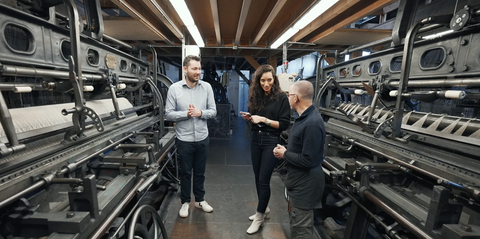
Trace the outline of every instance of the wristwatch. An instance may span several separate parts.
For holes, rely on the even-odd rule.
[[[270,126],[271,122],[271,120],[267,119],[265,123],[267,126]]]

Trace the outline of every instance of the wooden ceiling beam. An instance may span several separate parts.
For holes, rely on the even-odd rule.
[[[221,38],[220,23],[218,9],[218,5],[217,0],[210,0],[210,4],[212,13],[212,15],[214,26],[216,38],[216,42],[218,46],[221,46],[222,43]]]
[[[251,56],[247,55],[243,57],[250,63],[250,65],[255,69],[256,69],[261,65]]]
[[[251,0],[244,0],[243,2],[239,20],[237,28],[236,35],[234,42],[234,45],[237,46],[240,44],[240,40],[245,24],[247,17],[248,12],[251,4]],[[214,0],[210,0],[212,1]]]
[[[315,36],[314,36],[306,41],[311,43],[317,41],[322,38],[331,34],[336,30],[344,27],[373,12],[383,7],[396,1],[398,0],[378,0],[368,5],[361,9],[356,11],[356,13],[344,19],[333,26],[330,27],[326,30]]]
[[[169,18],[167,14],[160,6],[156,1],[157,0],[140,0],[153,12],[155,8],[158,12],[158,14],[154,14],[158,20],[159,20],[177,37],[180,41],[183,37],[183,35],[181,32],[175,25],[171,19]]]
[[[275,5],[273,9],[271,10],[269,15],[263,24],[253,41],[251,45],[254,46],[256,46],[261,37],[263,36],[266,31],[270,26],[272,23],[274,19],[278,14],[286,2],[288,0],[278,0]]]
[[[111,1],[124,11],[129,14],[132,18],[140,20],[145,26],[151,30],[157,35],[161,37],[164,41],[170,44],[174,43],[168,39],[157,27],[144,16],[129,4],[124,1],[114,0]]]
[[[305,27],[292,37],[292,41],[299,41],[303,38],[307,36],[312,30],[312,29],[316,29],[327,23],[333,19],[335,17],[339,15],[356,4],[363,0],[341,0],[338,2],[333,6]]]

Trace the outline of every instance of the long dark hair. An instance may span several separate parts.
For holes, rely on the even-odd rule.
[[[250,113],[256,114],[262,110],[265,104],[269,102],[278,98],[279,94],[284,92],[280,88],[279,81],[274,68],[270,65],[262,65],[257,68],[252,81],[250,85],[249,92],[248,108]],[[260,79],[263,74],[269,72],[271,72],[274,80],[273,85],[268,95],[265,95],[265,91],[263,89],[260,84]]]

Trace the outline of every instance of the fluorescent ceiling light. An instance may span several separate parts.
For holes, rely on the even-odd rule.
[[[272,44],[271,44],[270,48],[274,49],[278,47],[293,36],[295,34],[309,24],[315,19],[317,18],[340,0],[319,0],[313,7],[309,9],[307,13],[302,16],[298,21]]]
[[[188,8],[184,0],[170,0],[171,3],[182,20],[185,25],[186,26],[195,25],[194,21]]]
[[[190,33],[199,47],[204,47],[205,45],[200,33],[198,29],[195,24],[195,23],[187,6],[184,0],[170,0],[171,3],[180,17]]]
[[[293,28],[300,29],[298,30],[302,29],[322,14],[337,2],[339,1],[337,0],[321,0],[314,6],[305,14],[294,24]]]
[[[298,29],[290,28],[273,43],[270,47],[273,49],[277,48],[282,44],[292,37],[295,34],[300,30]]]
[[[187,28],[192,36],[199,47],[205,47],[205,46],[204,42],[196,25],[189,25],[191,26],[187,26]]]

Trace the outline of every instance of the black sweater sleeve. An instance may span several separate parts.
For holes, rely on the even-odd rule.
[[[286,130],[289,126],[290,122],[291,110],[286,94],[281,94],[279,101],[280,101],[278,115],[279,126],[279,130],[282,131]]]

